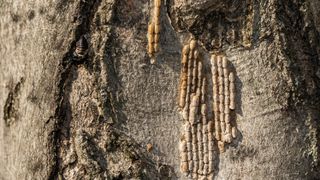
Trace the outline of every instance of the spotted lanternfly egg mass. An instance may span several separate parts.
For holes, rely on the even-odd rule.
[[[235,81],[234,74],[230,67],[229,62],[225,56],[221,55],[213,54],[210,59],[211,67],[211,77],[208,77],[209,73],[207,73],[203,57],[199,46],[197,40],[193,39],[183,46],[181,58],[181,68],[178,104],[184,121],[183,130],[184,138],[182,138],[179,147],[181,164],[180,169],[189,179],[206,179],[214,176],[215,165],[216,157],[221,153],[225,152],[227,145],[233,141],[237,135],[236,127],[233,126],[234,117],[232,116],[235,109]],[[208,80],[212,80],[212,91],[208,91]],[[212,104],[207,104],[212,100]]]
[[[224,152],[224,143],[231,143],[233,138],[237,138],[236,137],[235,133],[232,133],[232,128],[234,132],[236,130],[232,126],[230,117],[231,110],[235,110],[235,93],[234,74],[231,70],[228,61],[225,56],[217,55],[212,55],[211,62],[212,70],[213,92],[213,102],[215,117],[215,123],[219,123],[216,126],[216,139],[218,142],[218,147],[220,152]]]
[[[152,64],[155,63],[156,59],[156,54],[159,53],[160,49],[160,43],[159,45],[160,40],[161,24],[160,25],[161,11],[161,0],[154,0],[154,2],[153,7],[154,5],[153,14],[153,18],[150,18],[150,22],[148,26],[148,35],[147,33],[148,41],[148,52],[150,59],[151,57],[151,62]]]
[[[187,142],[187,148],[188,164],[186,164],[184,157],[181,157],[181,171],[191,178],[196,179],[201,176],[205,177],[209,175],[208,171],[209,163],[209,151],[208,144],[212,144],[208,137],[213,135],[208,130],[212,131],[212,125],[208,128],[207,115],[208,107],[206,97],[207,80],[204,76],[203,69],[203,60],[196,40],[192,39],[188,44],[183,47],[181,61],[182,66],[180,79],[179,94],[179,106],[183,115],[183,117],[187,125],[184,126],[184,133],[187,134],[186,139],[181,141],[180,150],[180,154],[184,154],[185,149],[181,146]]]

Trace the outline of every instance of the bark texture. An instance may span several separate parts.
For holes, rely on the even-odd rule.
[[[224,53],[231,63],[236,75],[236,121],[239,137],[226,147],[226,152],[219,154],[213,179],[316,179],[320,177],[320,31],[320,3],[316,0],[295,0],[289,1],[265,0],[261,1],[211,0],[163,0],[159,15],[161,27],[159,43],[160,48],[153,65],[148,54],[148,23],[153,17],[153,0],[71,0],[25,1],[3,0],[0,5],[0,179],[188,179],[180,171],[179,142],[183,127],[183,119],[178,106],[178,94],[182,47],[192,38],[199,40],[204,63],[204,69],[208,69],[211,53]],[[89,42],[88,55],[82,59],[75,57],[76,42],[84,35]]]

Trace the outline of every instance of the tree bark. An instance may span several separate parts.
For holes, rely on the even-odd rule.
[[[33,1],[18,1],[2,0],[0,4],[0,93],[0,179],[186,179],[191,178],[181,172],[179,147],[184,121],[178,106],[179,80],[181,69],[182,48],[191,38],[198,40],[204,64],[205,75],[210,81],[210,55],[223,53],[230,62],[236,75],[236,98],[235,123],[239,132],[237,138],[226,146],[226,152],[217,154],[213,179],[319,179],[320,175],[320,46],[320,3],[316,0],[286,1],[267,0],[261,1],[249,0],[243,1],[197,0],[192,1],[172,0],[163,0],[160,10],[160,51],[151,59],[148,54],[148,24],[153,18],[154,1],[150,0],[129,0]],[[83,58],[76,56],[75,51],[78,41],[83,35],[89,43],[87,55]],[[208,91],[207,97],[212,97],[212,92]]]

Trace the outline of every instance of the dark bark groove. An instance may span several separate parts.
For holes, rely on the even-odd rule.
[[[58,90],[56,97],[57,97],[56,103],[58,104],[53,120],[55,121],[55,127],[52,133],[49,138],[49,142],[53,142],[54,160],[55,164],[52,165],[52,169],[50,175],[48,179],[57,179],[61,170],[61,157],[59,157],[59,151],[62,146],[60,141],[62,136],[70,137],[69,129],[70,121],[73,119],[66,119],[71,113],[71,108],[68,101],[70,92],[70,87],[72,84],[75,74],[77,66],[83,64],[86,66],[91,65],[87,58],[81,61],[77,61],[73,55],[75,48],[76,41],[82,36],[90,32],[90,24],[92,23],[93,17],[98,7],[102,0],[96,0],[94,1],[81,1],[74,16],[75,16],[75,21],[80,21],[79,25],[75,29],[74,40],[71,44],[69,51],[65,54],[59,66],[60,72],[57,74],[59,75]],[[61,4],[57,5],[57,9],[61,8],[65,5]]]

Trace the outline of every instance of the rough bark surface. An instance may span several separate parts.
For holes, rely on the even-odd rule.
[[[199,40],[204,56],[204,66],[208,66],[210,53],[224,53],[233,66],[236,73],[236,123],[241,137],[226,147],[226,152],[220,154],[215,171],[214,179],[316,179],[320,177],[320,35],[320,3],[316,0],[286,1],[266,0],[262,1],[250,0],[243,1],[199,0],[190,1],[174,0],[162,1],[161,16],[160,51],[157,55],[155,64],[151,64],[147,51],[147,34],[148,22],[152,18],[153,0],[143,0],[41,1],[21,1],[5,0],[0,2],[0,171],[0,179],[184,179],[188,179],[180,171],[180,160],[178,146],[183,122],[178,106],[178,91],[182,47],[192,37]],[[81,60],[74,56],[76,43],[84,34],[90,45],[87,57]]]

